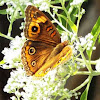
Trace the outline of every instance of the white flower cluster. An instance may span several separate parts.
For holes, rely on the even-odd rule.
[[[68,40],[69,36],[71,38],[71,42],[73,42],[77,39],[76,38],[77,35],[71,32],[67,34],[67,32],[66,34],[65,32],[61,34],[61,40],[62,42]]]
[[[27,75],[26,77],[26,73],[22,66],[20,55],[21,55],[21,48],[25,40],[25,38],[22,33],[22,37],[16,36],[14,40],[12,40],[10,44],[10,48],[7,48],[2,51],[2,52],[5,56],[4,57],[6,64],[3,65],[3,68],[16,68],[16,70],[12,71],[10,75],[10,78],[9,78],[7,83],[4,89],[5,92],[9,93],[13,93],[16,95],[11,97],[12,100],[16,100],[20,98],[22,98],[22,100],[43,100],[41,99],[46,100],[52,100],[51,97],[54,94],[58,93],[58,95],[62,96],[62,92],[66,89],[59,89],[62,88],[62,82],[65,80],[61,79],[60,78],[60,82],[56,75],[57,71],[57,69],[56,68],[48,73],[43,79],[38,80],[37,81],[35,76],[35,81],[33,76],[28,77]],[[65,67],[61,67],[61,66],[59,67],[63,69],[63,70],[60,70],[61,73],[65,73],[62,71],[65,71]],[[68,94],[69,94],[69,91],[65,92]],[[70,94],[72,97],[71,93]],[[60,91],[58,90],[62,90]]]
[[[50,9],[49,4],[47,2],[43,2],[39,8],[39,10],[43,11],[47,12],[46,11]]]
[[[6,3],[7,7],[6,11],[9,16],[8,17],[9,20],[14,19],[16,19],[24,16],[24,13],[23,13],[26,6],[31,5],[35,5],[33,6],[40,7],[38,8],[42,11],[48,12],[46,11],[50,10],[50,5],[51,1],[50,3],[51,0],[32,0],[34,1],[30,0],[5,0],[3,1],[1,0],[0,3],[1,6],[5,4],[3,3]]]
[[[30,2],[32,0],[3,0],[5,1],[1,0],[0,3],[0,5],[4,5],[6,2],[7,7],[6,11],[9,16],[8,17],[9,20],[14,19],[16,19],[22,16],[24,16],[23,11],[24,13],[25,6],[29,3],[33,4]]]
[[[79,50],[80,46],[85,49],[85,47],[88,51],[89,50],[92,48],[94,51],[96,49],[95,45],[94,47],[92,47],[93,39],[93,35],[90,33],[88,33],[85,37],[81,37],[79,38],[79,42],[75,42],[74,44],[76,49]]]
[[[71,43],[75,42],[76,38],[77,35],[71,32],[68,34],[64,32],[64,33],[61,34],[61,42],[67,41],[69,37],[70,39],[71,37]],[[75,55],[77,54],[77,52],[73,46],[71,45],[70,47],[72,48],[74,56]]]
[[[50,11],[50,4],[51,0],[34,0],[33,2],[35,6],[39,7],[39,10],[47,12],[49,9]]]
[[[4,59],[3,57],[5,64],[2,66],[4,69],[17,68],[21,65],[20,61],[21,63],[21,48],[23,45],[23,41],[25,41],[25,37],[23,36],[21,37],[17,36],[11,41],[9,46],[11,47],[9,48],[5,47],[3,51],[2,50],[2,54],[4,54]],[[23,35],[23,34],[24,33],[20,34]]]
[[[4,91],[8,93],[15,93],[17,89],[18,92],[18,88],[19,89],[25,86],[25,85],[24,81],[25,83],[27,79],[27,77],[25,77],[25,72],[22,68],[18,68],[16,71],[12,71],[10,74],[10,78],[8,79],[7,84],[4,88]]]
[[[68,89],[64,89],[62,88],[63,82],[64,81],[66,82],[66,80],[62,80],[60,78],[60,82],[58,78],[57,80],[57,77],[55,77],[57,70],[53,70],[48,73],[43,79],[37,80],[33,80],[34,77],[30,76],[31,77],[27,77],[24,70],[22,68],[18,68],[16,71],[12,71],[10,75],[10,79],[9,77],[7,84],[4,89],[5,92],[9,93],[13,93],[17,96],[13,96],[12,95],[11,100],[16,100],[20,98],[23,100],[54,100],[52,99],[51,99],[54,94],[61,96],[62,96],[64,92],[65,93],[70,96],[67,97],[72,97],[72,95]]]
[[[83,3],[85,0],[74,0],[69,4],[72,6],[76,6]]]
[[[21,92],[22,96],[24,99],[25,100],[31,100],[31,98],[34,100],[43,100],[41,99],[46,100],[50,100],[50,95],[51,97],[52,93],[58,90],[58,86],[60,86],[54,83],[55,77],[53,72],[52,77],[51,79],[51,75],[49,76],[50,75],[47,76],[46,74],[46,76],[43,81],[43,79],[38,80],[34,80],[31,78],[29,78],[31,79],[26,82],[26,86],[24,87],[23,88],[23,89],[25,91]]]
[[[18,7],[19,3],[21,7],[22,4],[23,5],[27,5],[27,3],[28,3],[32,0],[13,0],[15,1],[11,0],[4,0],[4,1],[9,7],[10,5],[14,7],[14,8]]]
[[[70,32],[69,35],[71,39],[71,42],[74,42],[76,39],[77,34]]]
[[[61,78],[59,82],[59,77],[58,79],[57,74],[59,70],[57,72],[57,69],[58,67],[48,73],[48,74],[39,80],[36,80],[36,77],[32,76],[28,77],[26,74],[26,72],[23,68],[23,66],[21,62],[21,56],[20,58],[21,53],[21,49],[23,45],[23,44],[25,41],[26,40],[23,34],[22,32],[21,37],[17,36],[10,42],[10,48],[5,48],[2,52],[4,55],[4,59],[5,63],[2,67],[5,69],[16,68],[16,70],[14,70],[10,73],[10,77],[7,82],[6,86],[4,88],[4,92],[11,93],[15,94],[15,96],[13,96],[9,99],[16,100],[20,98],[22,98],[22,100],[52,100],[51,98],[53,94],[56,94],[61,96],[63,95],[62,92],[64,92],[65,89],[62,89],[62,84],[63,86],[62,82],[66,80],[65,79]],[[58,68],[61,68],[60,72],[63,73],[65,72],[65,73],[67,76],[67,72],[66,73],[65,70],[65,68],[66,68],[67,71],[67,68],[68,67],[61,67],[61,66]],[[66,91],[66,93],[71,95],[70,97],[72,97],[72,95],[69,91]],[[60,90],[62,91],[59,91]]]

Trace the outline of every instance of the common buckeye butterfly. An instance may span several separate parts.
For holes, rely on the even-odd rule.
[[[26,20],[24,32],[25,36],[28,40],[25,42],[23,47],[22,48],[21,56],[22,62],[25,68],[27,75],[35,75],[37,77],[41,77],[48,73],[48,71],[54,68],[60,64],[63,63],[69,59],[72,53],[72,51],[71,47],[68,46],[68,41],[64,41],[62,44],[61,41],[60,36],[55,26],[54,26],[46,15],[35,7],[31,5],[29,5],[26,9],[25,13],[26,19],[24,20]]]

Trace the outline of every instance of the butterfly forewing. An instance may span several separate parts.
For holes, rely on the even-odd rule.
[[[60,41],[60,36],[56,28],[47,17],[47,16],[35,7],[30,5],[26,8],[25,14],[26,18],[26,19],[25,23],[26,22],[24,31],[26,38],[30,39],[31,40],[39,41],[43,41],[52,45],[58,45],[56,44],[60,43],[61,39]],[[32,29],[34,26],[37,27],[37,31],[33,32]]]

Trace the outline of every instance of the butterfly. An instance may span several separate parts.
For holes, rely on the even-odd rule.
[[[66,61],[70,58],[72,54],[72,50],[70,46],[68,45],[68,41],[65,41],[61,43],[61,40],[60,35],[53,23],[51,23],[50,19],[41,11],[35,7],[31,5],[28,5],[25,11],[26,20],[25,18],[25,23],[24,34],[27,39],[27,40],[22,48],[21,55],[22,62],[24,67],[26,71],[26,74],[29,76],[35,75],[37,77],[42,77],[48,73],[49,71],[53,69],[60,64],[65,62]]]

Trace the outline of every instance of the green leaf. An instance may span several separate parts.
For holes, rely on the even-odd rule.
[[[4,10],[0,10],[0,14],[5,14],[3,15],[7,14],[7,13],[6,9],[2,9]]]
[[[93,49],[92,49],[95,44],[98,37],[100,33],[100,15],[99,18],[98,17],[97,21],[92,30],[91,33],[94,37],[92,40],[93,40],[92,46],[91,46],[90,50],[86,50],[87,54],[90,60],[91,58],[91,57]]]
[[[76,17],[74,15],[76,15],[78,11],[76,8],[72,8],[72,11],[70,15],[70,21],[69,20],[67,20],[67,16],[66,16],[66,13],[64,11],[60,14],[66,17],[66,20],[64,18],[61,17],[61,21],[63,26],[65,27],[67,26],[67,28],[70,31],[74,30],[75,31],[75,27],[76,27],[74,23],[76,21]],[[70,7],[70,2],[72,2],[73,0],[70,0],[67,6],[66,9],[68,11]],[[59,30],[62,30],[62,28],[60,28],[60,26],[57,26],[57,27]],[[71,26],[71,23],[73,26],[75,26],[74,28],[69,26]],[[69,16],[69,15],[68,15]],[[68,25],[69,24],[69,25]]]
[[[89,81],[86,88],[82,94],[80,98],[80,100],[87,100],[88,93],[90,85],[92,78],[90,75],[88,79],[89,79]]]
[[[1,62],[0,60],[0,65],[2,65],[6,62],[3,60]]]
[[[73,33],[77,33],[77,26],[70,20],[68,20],[68,24],[69,24],[73,32]]]
[[[82,94],[80,98],[80,100],[87,100],[88,90],[88,88],[86,88],[84,92]]]
[[[100,27],[100,15],[99,18],[98,17],[97,21],[92,30],[91,33],[93,36],[98,33],[95,32],[100,31],[99,29]]]
[[[100,36],[99,34],[98,42],[100,45]]]

